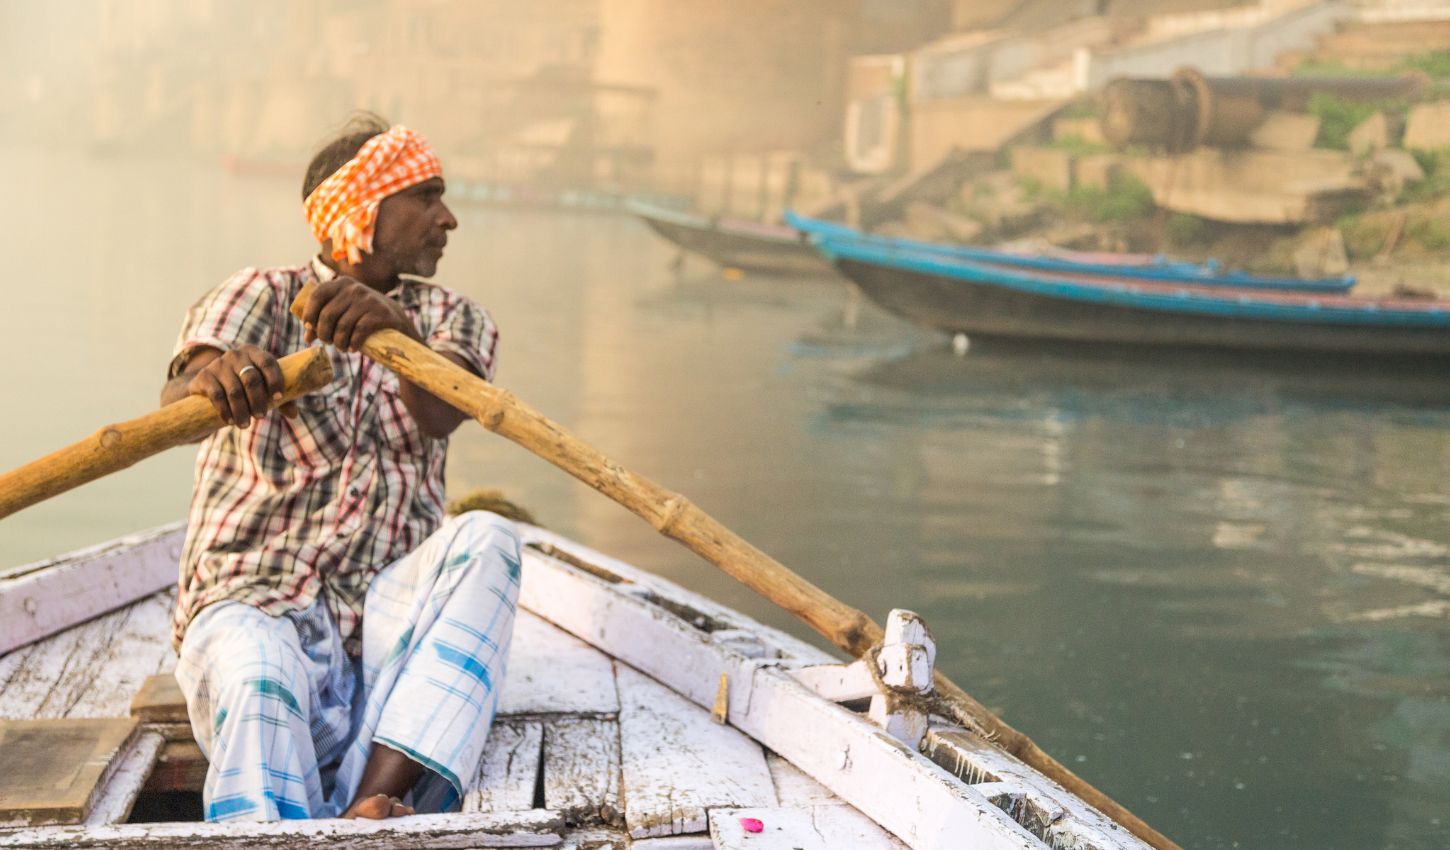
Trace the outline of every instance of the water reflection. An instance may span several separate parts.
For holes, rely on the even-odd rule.
[[[1238,356],[1169,356],[1015,346],[977,346],[963,359],[939,345],[848,370],[816,412],[812,428],[892,445],[892,467],[916,472],[901,500],[921,511],[899,554],[937,594],[949,647],[973,646],[950,659],[1024,727],[1039,730],[1109,788],[1123,789],[1209,846],[1425,846],[1450,797],[1450,511],[1445,498],[1450,402],[1444,375],[1289,360],[1263,365]],[[1336,774],[1337,790],[1309,789],[1297,768]],[[1074,725],[1050,701],[1074,694]],[[1205,805],[1234,813],[1231,827],[1204,810]],[[1379,805],[1390,813],[1383,821],[1365,814]]]

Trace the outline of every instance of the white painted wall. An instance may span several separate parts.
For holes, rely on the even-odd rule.
[[[1344,3],[1332,0],[1291,10],[1268,19],[1258,20],[1253,25],[1185,32],[1180,36],[1142,43],[1111,52],[1079,51],[1075,59],[1076,84],[1079,91],[1097,90],[1111,79],[1122,76],[1166,76],[1178,67],[1192,66],[1209,75],[1229,75],[1269,66],[1284,52],[1311,47],[1317,38],[1332,31],[1340,21],[1352,15],[1354,10]]]
[[[1107,18],[1094,17],[1073,21],[1032,35],[1008,37],[989,33],[979,33],[948,38],[923,47],[911,54],[912,101],[916,102],[983,93],[1070,60],[1078,49],[1089,49],[1107,42],[1113,33]]]

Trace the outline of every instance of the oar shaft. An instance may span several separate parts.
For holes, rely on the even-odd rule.
[[[396,330],[377,331],[362,344],[363,353],[395,371],[398,375],[476,419],[487,429],[508,438],[614,500],[767,599],[797,616],[836,646],[856,657],[883,638],[882,628],[863,612],[848,606],[745,541],[682,496],[633,473],[504,390],[493,385]],[[1084,799],[1144,841],[1161,850],[1177,850],[1181,848],[1042,751],[1028,737],[1010,727],[939,672],[935,676],[936,691],[955,712],[957,721],[977,728],[1002,747]],[[303,289],[291,308],[299,318],[311,292],[311,284]]]
[[[20,467],[0,475],[0,518],[86,483],[128,467],[141,460],[173,447],[195,441],[222,427],[224,423],[209,400],[199,396],[189,396],[142,417],[104,427],[87,438]],[[283,404],[325,386],[333,377],[329,355],[321,348],[313,348],[281,358],[278,362],[284,377]]]

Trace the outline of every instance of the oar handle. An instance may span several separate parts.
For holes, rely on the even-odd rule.
[[[167,449],[195,441],[219,429],[225,424],[209,400],[199,396],[188,396],[151,413],[128,421],[105,426],[87,438],[20,467],[0,475],[0,518],[81,485],[130,466],[137,462]],[[333,377],[330,358],[324,348],[316,347],[284,357],[278,361],[285,382],[280,405],[316,390],[331,382]]]
[[[848,606],[751,545],[682,496],[628,470],[516,398],[400,332],[385,329],[372,334],[361,346],[362,352],[424,390],[478,420],[485,428],[513,441],[595,489],[650,523],[656,530],[682,544],[773,603],[795,615],[840,649],[858,657],[884,636],[881,627],[861,611]],[[996,743],[1083,798],[1131,832],[1159,850],[1181,850],[1177,845],[1042,751],[1028,737],[1010,727],[938,672],[935,677],[937,692],[959,722],[982,731]],[[291,312],[300,319],[315,284],[306,284],[292,305]]]

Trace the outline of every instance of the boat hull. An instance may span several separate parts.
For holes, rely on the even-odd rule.
[[[747,228],[726,222],[719,222],[683,215],[666,217],[637,210],[633,212],[661,237],[686,251],[703,257],[722,266],[761,274],[784,275],[831,275],[831,267],[811,246],[797,237],[787,235],[788,228],[782,228],[779,234],[767,232],[766,228]]]
[[[1450,332],[1443,328],[1352,325],[1171,312],[1165,310],[1071,300],[929,272],[837,256],[835,267],[881,307],[916,323],[945,332],[978,336],[1133,345],[1299,352],[1329,352],[1384,357],[1424,357],[1450,360]]]
[[[946,244],[865,233],[841,224],[808,218],[787,211],[786,221],[813,240],[831,243],[854,242],[888,251],[932,255],[979,264],[1022,270],[1032,273],[1101,275],[1134,281],[1332,294],[1347,292],[1355,285],[1355,278],[1350,276],[1316,279],[1283,278],[1220,270],[1215,262],[1200,264],[1169,260],[1157,255],[1110,254],[1061,251],[1054,255],[1028,255],[971,246]]]

